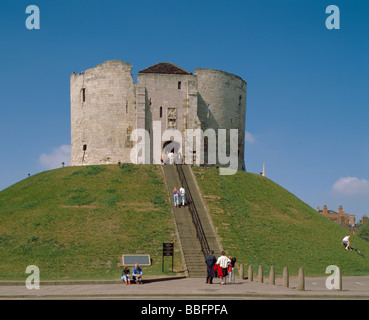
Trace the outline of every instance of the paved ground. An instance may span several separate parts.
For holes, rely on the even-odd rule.
[[[220,285],[220,280],[216,279],[214,285],[205,284],[204,279],[190,278],[176,278],[159,281],[147,282],[142,285],[126,285],[117,281],[80,282],[68,282],[64,285],[63,282],[40,284],[40,289],[27,289],[24,283],[0,282],[0,299],[141,299],[159,299],[184,300],[189,299],[204,300],[235,299],[239,300],[246,299],[369,299],[369,276],[362,277],[343,277],[343,291],[328,290],[325,285],[326,277],[310,278],[305,278],[305,291],[297,291],[297,279],[290,279],[290,288],[285,288],[282,284],[282,279],[276,279],[276,285],[269,285],[266,278],[264,283],[253,282],[237,279],[235,284]]]

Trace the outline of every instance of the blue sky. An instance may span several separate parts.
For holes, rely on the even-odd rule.
[[[246,167],[249,172],[259,173],[265,160],[267,177],[284,187],[314,208],[327,204],[329,209],[337,210],[340,204],[347,213],[355,214],[358,220],[362,214],[369,214],[369,2],[360,0],[339,0],[191,1],[150,1],[86,0],[70,1],[2,0],[0,13],[1,57],[0,90],[0,148],[0,191],[32,174],[60,166],[62,161],[69,162],[70,125],[69,78],[73,71],[77,72],[94,67],[105,60],[118,59],[132,63],[134,79],[138,71],[158,62],[170,61],[192,72],[197,67],[219,69],[239,75],[248,82],[246,122],[247,137],[246,148]],[[24,12],[28,5],[37,5],[40,10],[40,30],[28,30],[24,24],[28,15]],[[328,16],[326,7],[333,4],[340,8],[340,29],[327,30],[325,22]]]

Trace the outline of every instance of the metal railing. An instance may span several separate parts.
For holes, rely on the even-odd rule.
[[[188,205],[196,231],[196,233],[200,243],[202,252],[203,252],[204,256],[208,255],[210,251],[209,245],[206,238],[205,233],[202,226],[200,218],[192,197],[191,192],[184,173],[183,170],[182,165],[176,165],[177,172],[179,176],[180,181],[186,192],[186,198]]]

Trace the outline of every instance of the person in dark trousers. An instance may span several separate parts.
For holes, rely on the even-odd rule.
[[[216,259],[214,255],[214,251],[212,250],[211,250],[209,255],[206,256],[205,261],[205,262],[207,266],[207,276],[206,283],[211,284],[213,283],[213,278],[215,277],[215,273],[214,266],[217,260]]]
[[[228,274],[227,267],[228,269],[228,265],[231,261],[226,255],[225,257],[225,252],[223,251],[222,250],[221,255],[218,259],[216,263],[221,267],[222,271],[223,278],[222,279],[221,285],[225,285],[226,283],[226,278]]]

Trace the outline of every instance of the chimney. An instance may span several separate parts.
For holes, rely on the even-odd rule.
[[[362,224],[366,224],[368,220],[368,217],[365,215],[363,215],[362,218]]]
[[[325,217],[328,213],[327,205],[324,205],[323,210],[323,215],[325,215]]]
[[[353,227],[353,225],[354,227],[356,223],[355,220],[355,215],[349,215],[349,225]]]
[[[345,212],[344,211],[342,205],[340,205],[338,209],[338,214],[340,215],[344,215]]]

